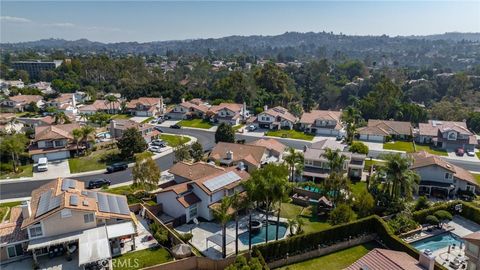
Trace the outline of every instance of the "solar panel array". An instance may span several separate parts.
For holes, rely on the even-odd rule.
[[[39,203],[37,209],[35,217],[38,217],[55,209],[59,207],[61,202],[61,196],[52,197],[52,190],[48,190],[40,195]]]
[[[74,206],[78,206],[78,202],[79,198],[77,195],[71,195],[70,198],[70,205]]]
[[[65,191],[71,188],[72,188],[72,189],[76,187],[76,180],[72,179],[63,179],[61,189],[63,191]]]
[[[225,186],[235,182],[241,179],[241,177],[237,174],[233,172],[229,172],[215,177],[205,182],[204,184],[210,191],[214,191],[219,189]]]
[[[127,215],[131,212],[130,211],[128,207],[127,199],[124,197],[117,196],[103,193],[98,193],[96,194],[98,205],[99,211],[104,212],[119,214]]]

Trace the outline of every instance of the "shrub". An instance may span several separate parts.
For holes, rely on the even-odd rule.
[[[193,234],[189,233],[183,233],[185,234],[180,234],[180,239],[185,242],[185,243],[189,241],[193,238]]]
[[[354,141],[349,148],[349,151],[353,153],[358,153],[367,155],[369,151],[369,150],[368,146],[363,143],[358,141]]]
[[[425,196],[420,196],[417,200],[414,208],[415,210],[416,211],[417,211],[429,208],[430,206],[430,204],[428,200]]]
[[[351,208],[351,207],[346,204],[339,204],[335,209],[330,212],[329,217],[329,223],[333,225],[336,225],[350,222],[356,219],[356,215],[354,211]]]
[[[388,224],[394,232],[396,235],[400,234],[416,229],[419,225],[418,223],[413,220],[410,216],[404,213],[400,213],[394,218],[388,221]]]
[[[438,226],[440,222],[439,222],[438,218],[433,215],[428,215],[425,219],[426,223],[429,223],[427,224]]]
[[[445,220],[452,220],[453,218],[452,214],[449,212],[445,210],[439,210],[434,213],[434,216],[438,218],[438,220],[442,221]]]

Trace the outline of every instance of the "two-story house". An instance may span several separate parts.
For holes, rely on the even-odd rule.
[[[121,138],[126,130],[130,128],[134,128],[138,130],[147,143],[149,143],[160,135],[160,132],[154,129],[154,126],[147,123],[139,123],[132,120],[126,119],[118,119],[111,121],[108,129],[111,137],[116,139]]]
[[[43,97],[39,95],[19,95],[15,96],[9,97],[2,101],[1,106],[3,111],[8,112],[22,112],[29,108],[29,107],[34,104],[39,108],[43,107],[44,102],[43,101]]]
[[[404,140],[409,140],[412,136],[412,126],[410,122],[397,121],[387,120],[381,120],[369,119],[366,127],[359,128],[357,131],[360,140],[366,141],[385,142],[390,138]]]
[[[341,119],[342,112],[340,111],[313,110],[310,112],[304,112],[300,120],[301,128],[307,132],[320,135],[335,136],[341,136],[345,133]]]
[[[269,109],[266,105],[263,112],[259,113],[256,117],[256,121],[254,121],[254,124],[261,128],[272,129],[278,130],[283,128],[286,129],[293,129],[294,125],[298,119],[285,108],[279,106]]]
[[[46,106],[56,108],[57,110],[72,114],[76,114],[77,112],[77,104],[75,94],[71,93],[63,93],[65,94],[60,94],[58,97],[46,102]]]
[[[60,250],[72,250],[78,258],[78,266],[82,267],[104,261],[108,261],[114,256],[136,248],[135,241],[136,229],[125,196],[85,190],[84,182],[71,179],[63,179],[59,178],[44,185],[32,191],[30,200],[24,202],[21,206],[17,206],[13,212],[17,218],[14,229],[0,231],[2,242],[0,253],[1,259],[13,259],[27,255],[32,256],[37,263],[38,257]]]
[[[188,222],[195,218],[202,218],[209,221],[213,219],[212,208],[216,206],[223,197],[232,195],[236,192],[242,192],[243,190],[241,183],[249,178],[249,174],[241,168],[234,167],[224,168],[202,162],[192,163],[179,162],[172,166],[169,171],[174,177],[174,179],[161,185],[159,190],[156,195],[157,203],[162,205],[163,212],[174,219],[182,219],[181,223]],[[165,224],[172,221],[163,216]]]
[[[121,103],[118,101],[113,101],[111,102],[107,100],[96,100],[91,104],[85,105],[78,108],[79,113],[90,115],[95,113],[100,112],[111,114],[116,114],[120,112],[121,108]]]
[[[205,118],[209,110],[210,106],[199,98],[193,99],[189,101],[185,101],[182,97],[182,102],[174,106],[174,107],[168,114],[169,118],[180,120],[180,119],[199,118]]]
[[[353,153],[346,151],[346,146],[335,141],[326,139],[314,143],[309,147],[305,147],[304,152],[304,160],[303,181],[312,181],[316,182],[325,180],[329,175],[331,171],[329,161],[325,155],[326,149],[330,149],[333,151],[338,151],[340,155],[342,155],[346,157],[345,161],[343,165],[343,169],[351,179],[361,179],[365,163],[366,155],[363,154]]]
[[[455,125],[443,125],[440,127],[438,129],[437,137],[432,139],[435,146],[442,149],[453,151],[459,148],[462,148],[466,151],[471,151],[473,152],[477,143],[476,135],[472,132],[464,125],[453,124]]]
[[[476,232],[467,235],[462,238],[465,242],[465,255],[468,259],[466,270],[476,270],[480,269],[480,232]]]
[[[247,143],[248,145],[261,146],[266,148],[268,152],[268,158],[278,162],[283,161],[283,156],[285,151],[287,147],[285,145],[274,139],[262,139],[264,138]]]
[[[218,105],[210,107],[208,114],[211,115],[211,119],[215,122],[221,123],[225,123],[229,124],[233,126],[238,125],[245,122],[250,116],[250,112],[246,109],[246,104],[226,103],[221,103]]]
[[[158,115],[163,115],[165,112],[165,106],[162,97],[158,98],[148,97],[140,97],[140,98],[132,100],[126,104],[126,108],[132,115],[146,117],[150,117]]]
[[[77,124],[64,124],[60,125],[55,125],[35,126],[35,137],[32,143],[29,147],[29,154],[36,163],[40,157],[47,157],[48,160],[57,160],[70,158],[72,151],[76,150],[76,146],[73,142],[73,130],[81,127]]]
[[[419,193],[424,194],[443,197],[450,197],[456,195],[459,190],[464,191],[470,191],[474,193],[478,185],[474,177],[471,173],[464,169],[448,162],[438,156],[430,154],[424,151],[412,154],[413,162],[411,169],[418,173],[421,179],[419,186]]]
[[[230,143],[222,142],[218,142],[212,150],[209,156],[210,161],[218,162],[220,165],[229,167],[232,166],[240,166],[245,168],[249,173],[261,167],[262,164],[266,164],[272,160],[269,155],[269,152],[266,147],[262,146],[243,144]]]

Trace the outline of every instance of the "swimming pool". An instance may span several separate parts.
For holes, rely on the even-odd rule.
[[[411,243],[412,246],[418,250],[422,252],[426,249],[428,249],[431,251],[435,251],[455,244],[458,248],[463,241],[457,236],[452,233],[448,232],[449,233],[445,233],[424,239]]]
[[[265,242],[266,226],[264,225],[259,231],[258,233],[253,233],[252,236],[252,244],[264,243]],[[268,226],[268,241],[275,240],[276,236],[276,224],[272,223],[271,222]],[[279,230],[279,239],[283,238],[284,237],[287,230],[287,225],[283,223],[280,223]],[[240,240],[244,245],[248,245],[249,241],[249,232],[246,232],[239,235]]]

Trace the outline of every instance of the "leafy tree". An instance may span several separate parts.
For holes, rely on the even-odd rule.
[[[417,211],[429,208],[430,206],[430,202],[429,202],[427,197],[425,196],[419,196],[417,200],[414,207],[415,211]]]
[[[368,146],[363,143],[359,141],[356,141],[352,142],[349,148],[349,151],[353,153],[358,153],[368,155],[369,151],[369,150]]]
[[[184,160],[189,160],[191,159],[190,152],[190,148],[189,146],[185,144],[181,144],[174,148],[174,152],[175,162],[186,161]]]
[[[235,141],[235,132],[231,125],[230,125],[226,123],[221,123],[218,127],[215,133],[215,143],[222,142],[234,143]]]
[[[134,128],[128,128],[123,134],[121,138],[118,140],[117,145],[120,151],[120,155],[125,159],[129,159],[133,157],[135,153],[140,153],[145,151],[147,147],[145,140],[142,136],[141,132]]]
[[[161,173],[160,169],[151,156],[149,152],[144,152],[135,155],[135,164],[132,170],[132,176],[134,185],[139,186],[146,190],[151,190],[156,188],[158,184],[160,177]]]
[[[402,212],[402,213],[397,214],[394,218],[388,221],[388,225],[392,228],[393,232],[398,235],[399,234],[407,232],[415,229],[420,225],[416,222],[415,222],[411,215],[411,214],[406,213]]]
[[[368,93],[366,97],[359,102],[359,108],[362,113],[363,119],[386,119],[395,118],[400,110],[399,109],[403,95],[399,87],[389,80],[388,79],[384,79],[374,85],[374,90]]]
[[[191,149],[190,154],[192,158],[193,158],[195,162],[200,161],[202,160],[203,156],[203,146],[197,141],[191,145]]]
[[[245,256],[237,256],[234,263],[226,267],[225,270],[263,270],[265,269],[260,261],[257,257],[251,257],[248,261]]]
[[[25,151],[26,147],[29,142],[28,138],[25,135],[21,134],[11,134],[13,135],[8,135],[0,137],[0,148],[1,152],[5,153],[9,153],[12,161],[14,173],[18,172],[18,170],[19,156]]]
[[[222,228],[222,255],[224,259],[226,256],[226,224],[231,220],[232,216],[230,209],[231,205],[232,207],[232,202],[231,197],[223,197],[220,204],[216,207],[212,208],[213,212],[212,212],[215,219],[221,224]]]
[[[438,226],[440,223],[440,222],[437,217],[436,217],[433,215],[427,215],[425,219],[426,223],[434,226]]]
[[[359,110],[352,106],[348,106],[342,113],[341,120],[346,123],[347,139],[346,137],[347,141],[348,144],[352,144],[356,132],[356,128],[361,120],[361,116]]]
[[[439,223],[440,227],[442,223],[447,221],[451,221],[453,218],[452,214],[449,212],[445,210],[439,210],[434,213],[434,215],[437,219],[438,218],[440,225]]]
[[[351,207],[346,204],[338,204],[336,208],[331,211],[329,215],[329,223],[332,225],[336,225],[350,222],[356,219],[356,215],[354,211],[351,208]]]
[[[365,190],[360,193],[358,197],[355,197],[355,207],[360,218],[361,217],[365,217],[371,214],[373,209],[375,206],[375,201],[372,195],[366,190]]]
[[[474,132],[478,134],[480,133],[480,112],[471,112],[466,121],[468,127]]]

